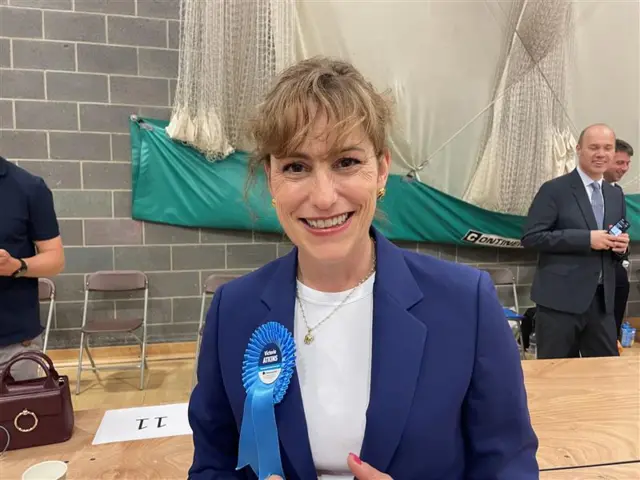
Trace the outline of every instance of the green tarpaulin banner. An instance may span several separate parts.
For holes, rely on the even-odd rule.
[[[244,152],[237,152],[220,161],[211,162],[193,148],[171,139],[164,130],[169,122],[133,116],[130,120],[132,158],[132,215],[134,219],[180,226],[283,233],[272,207],[264,176],[260,176],[246,195],[246,187],[248,155]],[[388,180],[386,197],[380,202],[381,218],[374,224],[390,240],[516,248],[520,248],[520,238],[524,217],[488,211],[441,192],[418,181],[414,181],[402,176],[392,175]],[[640,195],[627,195],[627,216],[632,226],[630,233],[632,238],[639,234],[640,210]]]

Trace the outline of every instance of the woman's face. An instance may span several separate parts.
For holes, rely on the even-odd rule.
[[[376,158],[372,143],[360,129],[355,129],[345,140],[341,148],[332,148],[335,137],[327,126],[326,118],[320,118],[316,122],[308,137],[297,152],[286,158],[271,158],[267,171],[271,193],[276,203],[276,211],[280,222],[291,241],[304,253],[318,260],[329,262],[343,261],[361,248],[368,235],[376,208],[376,198],[378,190],[385,186],[389,169],[390,158],[387,153],[381,158]]]

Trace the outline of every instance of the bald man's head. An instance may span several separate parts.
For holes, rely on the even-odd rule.
[[[578,139],[578,145],[582,144],[582,142],[586,134],[592,129],[607,129],[616,136],[615,135],[612,130],[607,124],[601,123],[596,123],[598,124],[593,124],[588,126],[584,129],[581,132]]]
[[[601,179],[609,164],[613,162],[613,156],[615,152],[615,145],[616,139],[615,134],[611,128],[604,124],[593,124],[584,129],[579,136],[578,143],[576,150],[578,156],[580,168],[589,176],[595,180]]]

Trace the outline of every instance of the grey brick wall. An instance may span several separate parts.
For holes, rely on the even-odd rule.
[[[51,340],[53,346],[77,346],[81,321],[84,274],[99,269],[141,269],[149,272],[151,290],[149,335],[152,341],[194,339],[197,328],[200,286],[204,276],[215,270],[226,270],[229,265],[241,272],[276,256],[278,245],[271,240],[254,243],[252,233],[212,232],[141,223],[130,219],[131,182],[128,117],[133,113],[168,119],[178,68],[179,0],[0,0],[0,153],[24,168],[44,178],[53,191],[67,257],[66,272],[55,279],[59,294]],[[139,313],[142,304],[139,295],[114,297],[103,295],[91,302],[91,312],[97,315],[130,315]],[[254,249],[245,255],[243,249]],[[106,338],[101,343],[116,341]]]
[[[0,0],[0,154],[44,178],[53,190],[67,256],[66,272],[55,279],[59,291],[51,341],[53,346],[70,347],[78,345],[84,274],[101,269],[142,269],[149,273],[151,288],[149,340],[154,341],[194,340],[199,312],[199,290],[204,278],[213,271],[247,272],[287,252],[291,247],[276,236],[245,232],[222,232],[139,223],[130,219],[131,188],[128,116],[133,113],[168,119],[178,66],[179,0]],[[530,306],[529,291],[536,256],[520,251],[413,244],[402,243],[403,247],[478,266],[506,265],[514,271],[519,283],[520,307]],[[139,294],[117,298],[101,296],[91,302],[91,315],[137,315],[142,305]],[[640,312],[637,289],[632,288],[633,311]],[[502,288],[500,294],[510,302],[510,291]],[[99,343],[110,343],[116,339],[104,339]]]

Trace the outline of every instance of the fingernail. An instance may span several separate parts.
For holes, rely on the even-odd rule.
[[[359,465],[363,463],[362,462],[360,458],[356,454],[352,453],[350,453],[350,454],[355,462]]]

